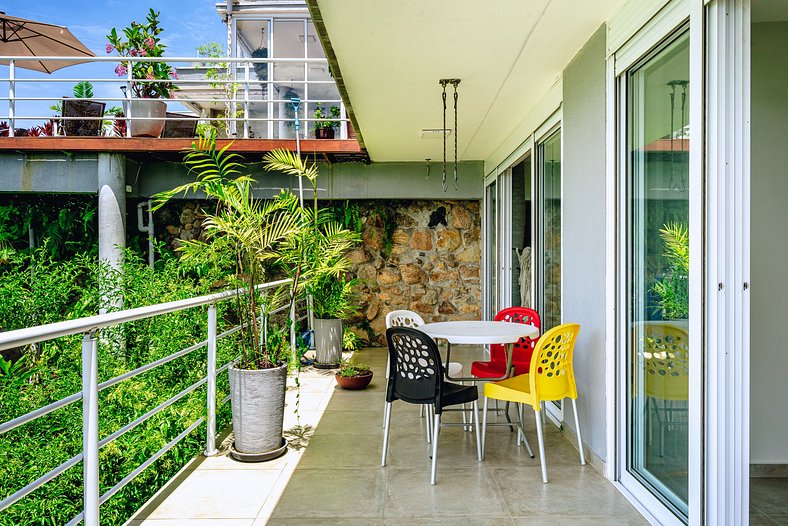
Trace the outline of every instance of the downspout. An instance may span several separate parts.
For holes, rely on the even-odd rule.
[[[148,244],[149,256],[148,254],[149,265],[152,269],[154,266],[154,227],[152,205],[151,201],[148,200],[137,204],[137,226],[139,231],[148,234]],[[147,225],[144,224],[143,213],[143,208],[147,207],[148,223]]]

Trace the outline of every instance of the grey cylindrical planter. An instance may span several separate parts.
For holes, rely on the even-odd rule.
[[[283,443],[283,423],[287,370],[287,365],[275,368],[255,370],[238,369],[234,366],[229,367],[229,375],[232,409],[232,415],[234,439],[234,450],[242,454],[251,455],[261,455],[280,449]]]
[[[343,321],[340,319],[314,319],[314,325],[315,347],[316,353],[315,357],[316,367],[334,367],[338,366],[341,360],[343,333]]]

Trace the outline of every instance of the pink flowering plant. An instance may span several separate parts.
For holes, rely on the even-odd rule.
[[[132,21],[129,27],[124,28],[120,36],[114,27],[107,36],[106,53],[116,51],[120,57],[162,57],[166,46],[160,42],[159,34],[163,31],[159,26],[159,13],[150,8],[145,23],[139,23]],[[132,76],[134,80],[130,86],[136,98],[171,98],[171,92],[178,89],[173,83],[171,79],[177,79],[177,74],[171,66],[164,62],[121,62],[115,69],[116,74],[121,77],[126,77],[128,73],[128,67],[132,67]]]

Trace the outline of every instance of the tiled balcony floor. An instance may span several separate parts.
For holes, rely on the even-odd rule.
[[[308,429],[302,436],[287,435],[295,447],[279,459],[267,463],[245,464],[234,461],[224,454],[210,458],[198,457],[130,521],[130,525],[239,526],[332,524],[337,525],[398,525],[435,524],[512,525],[599,524],[638,525],[647,523],[616,489],[590,466],[580,466],[577,452],[553,425],[546,425],[546,447],[550,484],[542,485],[538,457],[530,459],[524,448],[516,448],[515,435],[506,427],[489,427],[485,462],[477,463],[474,434],[457,427],[442,428],[439,445],[438,482],[434,487],[429,484],[430,461],[424,434],[424,419],[419,419],[417,407],[399,402],[394,405],[388,467],[380,468],[386,356],[384,349],[368,349],[357,354],[356,360],[371,364],[376,376],[367,391],[343,391],[335,387],[333,374],[309,369],[302,373],[300,422]],[[458,347],[451,357],[467,363],[481,355],[481,349]],[[535,448],[536,438],[532,413],[526,409],[526,430]],[[295,424],[294,417],[289,410],[286,416],[286,430]],[[444,421],[460,421],[458,413],[444,415]],[[293,402],[293,392],[288,392],[288,401]]]

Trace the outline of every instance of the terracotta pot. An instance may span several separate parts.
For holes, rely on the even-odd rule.
[[[130,115],[134,120],[127,121],[133,137],[159,137],[164,129],[167,104],[159,99],[134,99],[130,101]]]
[[[335,139],[335,130],[332,128],[317,128],[315,131],[315,139]]]
[[[352,390],[358,390],[366,388],[372,380],[373,372],[369,370],[369,372],[353,377],[344,377],[337,374],[335,376],[337,382],[343,389]]]

